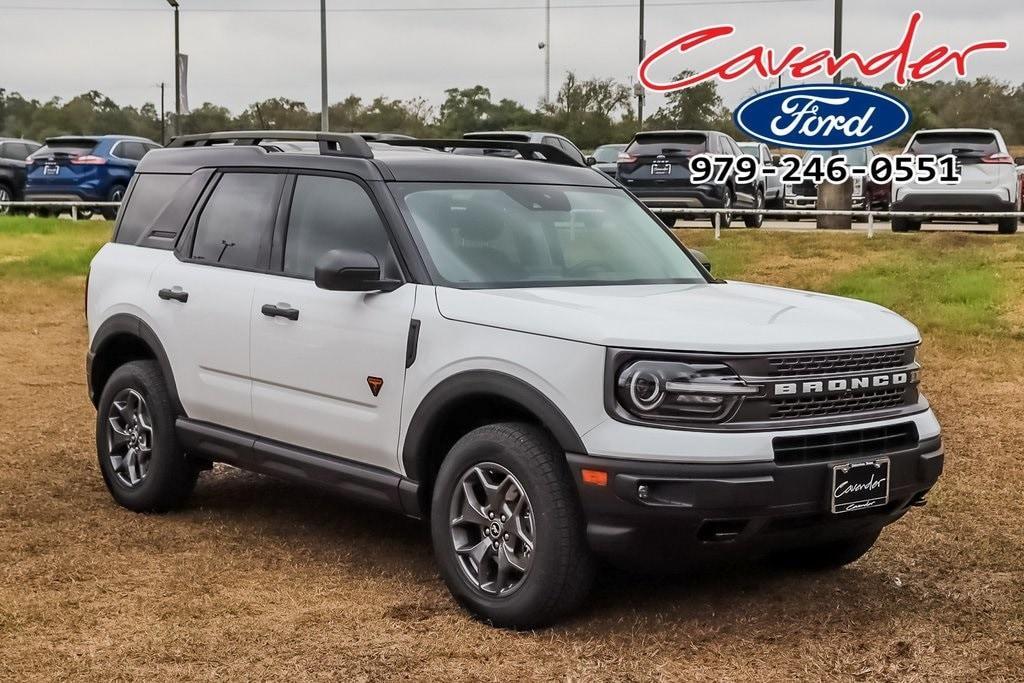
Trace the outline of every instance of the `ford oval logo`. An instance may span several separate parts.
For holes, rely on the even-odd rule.
[[[869,146],[897,136],[910,125],[912,117],[910,110],[896,98],[874,89],[837,85],[799,85],[774,90],[759,94],[743,102],[735,111],[734,118],[737,127],[752,137],[770,144],[801,149],[823,149],[836,150]]]

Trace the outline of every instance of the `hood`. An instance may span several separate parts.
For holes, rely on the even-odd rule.
[[[721,284],[562,287],[481,290],[435,289],[439,311],[447,319],[614,347],[733,353],[750,353],[842,349],[918,342],[918,329],[898,315],[875,304],[833,296],[760,285],[730,282]]]

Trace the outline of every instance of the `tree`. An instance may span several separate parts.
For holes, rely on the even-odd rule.
[[[620,112],[632,116],[629,87],[610,78],[604,79],[598,78],[579,80],[573,72],[568,72],[554,102],[542,107],[542,122],[545,129],[560,133],[571,139],[582,148],[589,149],[617,138],[612,119]]]
[[[733,128],[730,112],[725,106],[717,90],[717,83],[709,80],[695,86],[674,91],[666,96],[666,104],[658,109],[645,126],[649,128],[693,129],[710,129],[731,132]],[[680,80],[694,75],[693,71],[683,71],[674,78]]]

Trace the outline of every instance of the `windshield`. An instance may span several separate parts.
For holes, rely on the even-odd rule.
[[[630,284],[699,283],[707,282],[676,239],[621,189],[562,186],[418,183],[396,183],[391,185],[437,283],[460,288],[485,288]]]
[[[855,149],[833,150],[812,150],[807,152],[804,157],[804,162],[808,161],[811,157],[818,156],[828,158],[837,155],[841,155],[846,157],[846,166],[867,166],[867,148],[853,148]]]
[[[615,163],[618,158],[618,154],[626,148],[626,144],[617,144],[615,145],[604,145],[595,149],[593,155],[596,161],[600,163]]]

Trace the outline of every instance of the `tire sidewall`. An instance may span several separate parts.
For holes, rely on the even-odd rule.
[[[546,607],[552,581],[561,582],[557,552],[575,552],[574,548],[563,548],[556,526],[559,521],[554,519],[560,502],[540,473],[516,456],[515,442],[502,438],[498,429],[486,427],[472,431],[457,442],[443,462],[434,487],[431,510],[431,532],[436,560],[446,583],[458,602],[471,611],[497,625],[512,625],[532,620],[532,616]],[[448,520],[452,497],[463,474],[471,467],[482,462],[493,462],[506,468],[517,478],[529,498],[536,524],[534,560],[524,583],[509,596],[498,598],[484,592],[470,583],[456,557]]]
[[[174,417],[169,396],[155,363],[148,361],[134,361],[121,366],[111,376],[104,387],[97,408],[96,442],[98,462],[105,484],[115,500],[123,506],[138,511],[162,508],[168,484],[180,478],[183,468],[187,467],[174,432]],[[149,470],[141,483],[133,487],[124,484],[117,476],[110,461],[107,442],[108,416],[111,404],[119,392],[129,388],[138,392],[146,402],[153,428],[153,441]]]

